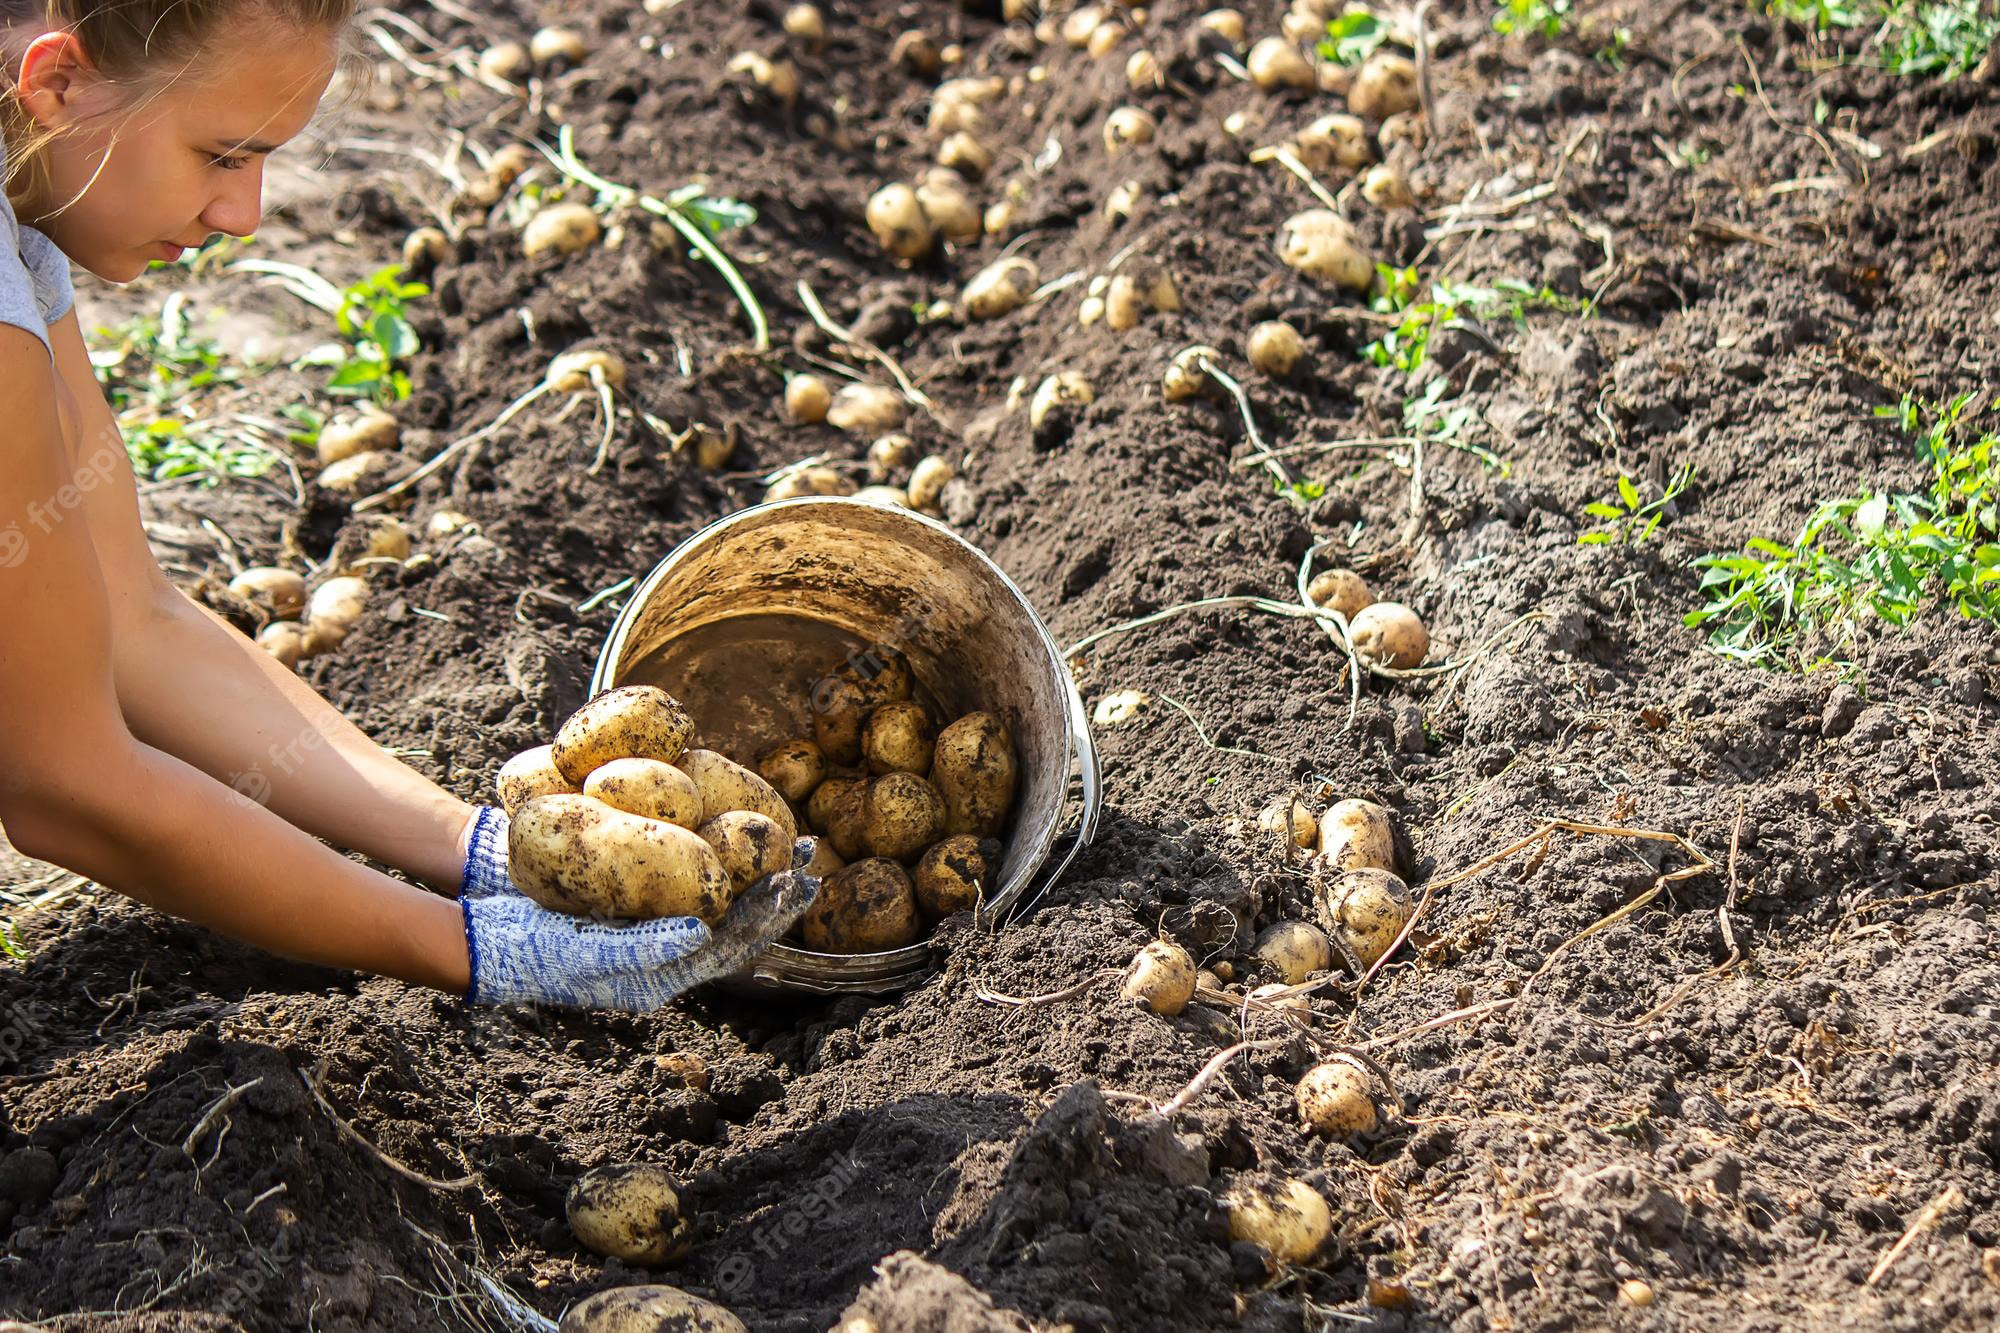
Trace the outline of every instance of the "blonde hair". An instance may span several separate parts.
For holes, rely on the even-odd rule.
[[[9,200],[18,205],[44,172],[42,153],[61,133],[37,125],[20,102],[12,81],[21,55],[15,44],[27,36],[59,31],[75,36],[98,75],[131,91],[126,103],[135,104],[160,91],[197,59],[211,38],[231,19],[261,21],[304,32],[343,29],[355,10],[355,0],[0,0],[0,53],[4,53],[7,68],[0,78],[0,137],[4,137],[7,160],[4,188]]]

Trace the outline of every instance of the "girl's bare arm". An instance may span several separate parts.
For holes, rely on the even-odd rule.
[[[456,892],[464,860],[463,839],[472,808],[382,749],[303,681],[238,631],[173,588],[151,554],[140,519],[134,482],[122,439],[97,387],[73,313],[51,329],[59,372],[78,416],[75,481],[89,483],[75,508],[94,545],[108,586],[112,665],[119,705],[134,736],[200,770],[299,828],[393,866],[444,892]]]
[[[57,411],[57,380],[39,342],[26,331],[0,325],[0,400],[10,405],[0,450],[0,618],[8,627],[0,639],[0,821],[22,852],[77,870],[155,906],[290,957],[368,970],[456,992],[468,985],[468,957],[458,905],[352,862],[231,789],[137,736],[125,721],[113,660],[113,599],[81,510],[86,484],[66,451]]]

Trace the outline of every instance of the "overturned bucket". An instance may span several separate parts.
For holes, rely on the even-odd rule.
[[[985,555],[943,525],[909,511],[840,498],[807,498],[757,506],[716,522],[672,550],[633,592],[607,638],[591,682],[591,694],[621,685],[658,684],[688,707],[704,745],[752,767],[765,748],[811,733],[813,687],[836,668],[881,646],[901,652],[911,665],[917,696],[941,722],[978,710],[1001,717],[1015,740],[1020,778],[1002,860],[983,918],[1000,922],[1026,908],[1094,836],[1100,801],[1097,763],[1086,714],[1048,629],[1018,588]],[[753,989],[884,992],[914,986],[936,963],[929,943],[884,952],[839,956],[776,943],[734,980]],[[1080,779],[1080,812],[1059,846],[1074,768]]]

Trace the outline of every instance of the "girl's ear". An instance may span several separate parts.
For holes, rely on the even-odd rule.
[[[79,39],[72,33],[57,31],[42,34],[29,43],[24,52],[16,84],[16,96],[28,114],[42,129],[57,130],[74,124],[96,109],[87,93],[99,78]]]

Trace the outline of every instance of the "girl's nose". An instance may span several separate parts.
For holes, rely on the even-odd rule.
[[[263,163],[260,157],[239,171],[226,173],[226,187],[218,193],[201,215],[201,224],[209,230],[243,238],[254,233],[261,218],[261,199]]]

